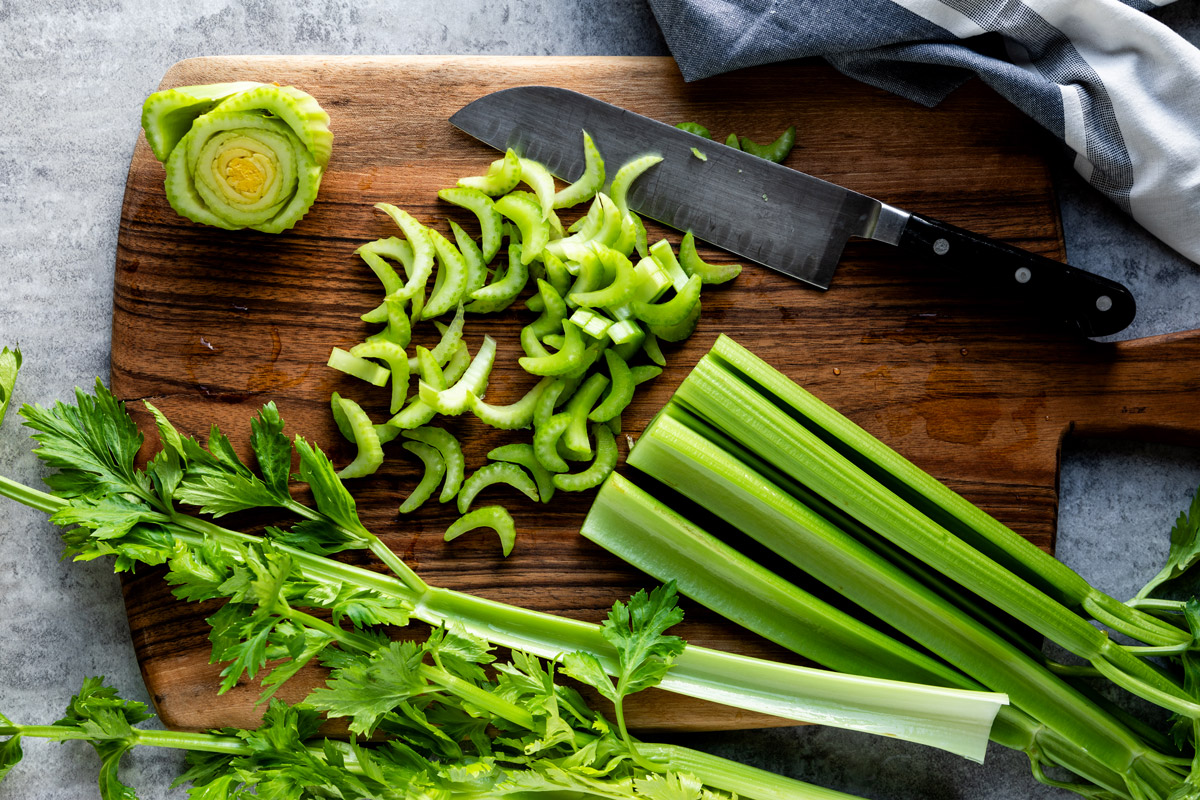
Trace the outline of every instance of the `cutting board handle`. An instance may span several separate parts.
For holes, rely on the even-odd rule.
[[[1109,367],[1094,376],[1095,384],[1091,391],[1084,389],[1073,397],[1070,412],[1073,423],[1072,433],[1085,436],[1127,437],[1177,444],[1200,445],[1200,329],[1119,342],[1112,345]]]

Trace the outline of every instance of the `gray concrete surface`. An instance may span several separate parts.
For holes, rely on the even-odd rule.
[[[15,402],[48,404],[108,373],[111,288],[118,214],[141,103],[173,61],[193,56],[248,53],[666,54],[652,15],[641,0],[554,1],[210,0],[180,4],[156,0],[0,0],[0,313],[0,343],[20,344],[26,358]],[[22,722],[52,722],[85,675],[104,674],[130,697],[146,699],[129,638],[117,581],[105,563],[60,563],[57,532],[40,513],[0,500],[0,712]],[[1064,457],[1059,554],[1086,577],[1119,596],[1129,595],[1155,570],[1166,552],[1169,525],[1200,482],[1200,463],[1194,450],[1133,443],[1070,442]],[[995,749],[982,767],[913,746],[825,729],[796,729],[687,737],[695,745],[826,786],[876,798],[1020,798],[1069,796],[1034,784],[1022,759]],[[1064,169],[1059,181],[1071,261],[1130,282],[1140,300],[1141,314],[1131,336],[1200,328],[1200,269],[1179,259],[1128,221]],[[26,761],[0,785],[0,800],[95,797],[96,759],[85,746],[28,742]],[[139,752],[126,758],[126,774],[145,798],[184,797],[184,790],[166,790],[181,763],[175,754]],[[11,417],[0,434],[0,473],[37,486],[43,473],[19,420]],[[1186,1],[1156,13],[1200,43],[1200,12]]]

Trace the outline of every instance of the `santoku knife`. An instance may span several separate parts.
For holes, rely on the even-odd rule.
[[[637,179],[628,195],[629,206],[641,214],[758,263],[822,289],[827,289],[848,238],[852,236],[889,243],[1000,288],[1008,287],[1020,302],[1034,305],[1088,336],[1110,335],[1124,329],[1135,316],[1135,301],[1129,291],[1117,282],[918,214],[907,212],[864,195],[573,91],[547,86],[525,86],[498,91],[473,101],[449,118],[452,124],[498,150],[513,149],[517,154],[540,162],[566,182],[576,180],[585,169],[581,131],[588,131],[605,160],[610,179],[620,164],[651,153],[664,159]]]

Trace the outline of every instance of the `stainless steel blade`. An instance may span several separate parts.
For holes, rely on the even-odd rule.
[[[756,262],[823,289],[827,288],[849,236],[888,239],[907,214],[859,193],[748,154],[570,90],[545,86],[525,86],[495,92],[473,101],[449,118],[452,124],[498,150],[512,149],[519,155],[538,161],[563,180],[574,181],[584,172],[582,131],[588,131],[605,160],[609,181],[621,165],[642,155],[660,155],[664,160],[639,177],[628,194],[629,207],[643,215]]]

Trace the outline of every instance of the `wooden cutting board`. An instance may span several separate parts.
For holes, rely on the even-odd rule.
[[[378,419],[385,417],[387,394],[323,366],[332,346],[351,347],[372,331],[357,316],[379,302],[380,285],[352,251],[364,242],[398,232],[372,205],[391,202],[444,231],[446,216],[468,223],[462,211],[437,200],[436,190],[484,170],[495,154],[445,121],[457,108],[490,91],[521,84],[552,84],[575,89],[667,122],[699,121],[722,140],[731,130],[767,142],[792,123],[800,133],[788,165],[908,208],[1062,260],[1063,243],[1040,130],[976,81],[932,111],[844,78],[821,63],[759,67],[685,86],[670,59],[598,57],[218,58],[188,60],[170,68],[162,87],[248,79],[298,85],[318,98],[332,118],[334,153],[316,206],[292,232],[277,236],[203,228],[175,216],[163,196],[163,170],[140,137],[133,157],[120,224],[115,276],[111,385],[121,399],[150,399],[186,433],[202,438],[215,422],[245,451],[249,419],[266,401],[276,402],[292,434],[301,433],[344,463],[353,455],[333,427],[328,404],[332,390],[357,398]],[[752,265],[733,283],[706,292],[703,318],[691,341],[668,349],[666,372],[640,394],[623,418],[624,432],[634,439],[720,332],[731,334],[911,459],[1045,549],[1054,546],[1060,442],[1066,433],[1129,435],[1179,442],[1200,440],[1200,334],[1193,332],[1117,344],[1081,342],[952,275],[943,275],[876,242],[850,244],[830,291],[821,293]],[[396,507],[419,478],[419,465],[395,443],[378,474],[351,483],[365,522],[429,582],[592,622],[650,580],[605,554],[576,534],[592,495],[559,495],[545,508],[493,488],[480,501],[508,503],[520,531],[514,553],[502,560],[494,537],[479,532],[446,545],[441,536],[455,512],[437,504],[401,519]],[[214,606],[179,604],[152,569],[128,578],[124,589],[134,643],[151,694],[166,725],[183,729],[253,724],[256,688],[250,683],[216,699],[218,666],[209,665],[206,618]],[[651,692],[631,712],[643,728],[705,729],[759,726],[779,721]],[[473,351],[487,332],[501,342],[488,400],[506,403],[531,384],[516,367],[518,329],[534,316],[515,306],[497,319],[470,319],[465,336]],[[789,655],[690,604],[680,633],[695,644],[788,659]],[[488,449],[522,434],[488,431],[471,418],[448,423],[464,443],[469,470],[481,465]],[[295,700],[322,677],[310,670],[283,696]],[[129,404],[152,440],[155,434],[139,402]],[[731,257],[712,249],[701,252],[712,261]],[[651,237],[679,235],[651,226]]]

